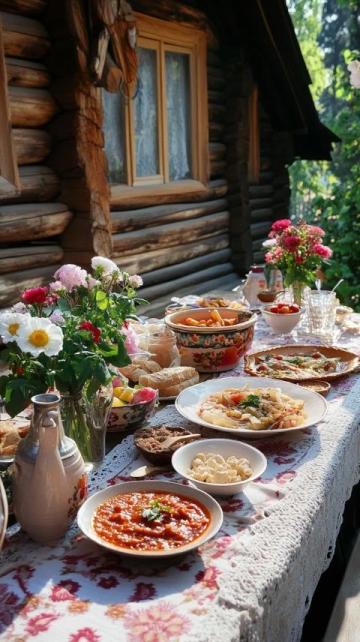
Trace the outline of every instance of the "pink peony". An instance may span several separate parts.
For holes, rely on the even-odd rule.
[[[325,246],[320,243],[316,243],[313,247],[313,252],[326,259],[331,257],[332,255],[332,251],[329,247]]]
[[[77,287],[82,286],[86,287],[87,283],[87,272],[83,269],[76,265],[72,264],[66,264],[61,267],[55,272],[54,277],[59,281],[60,281],[65,288],[70,291]]]
[[[151,401],[157,396],[157,392],[156,390],[149,387],[145,387],[140,389],[135,392],[132,401],[132,403],[146,403]]]
[[[297,249],[301,242],[301,241],[297,236],[293,235],[288,235],[290,236],[285,236],[283,239],[283,244],[286,249],[290,251],[293,251]]]
[[[56,293],[58,293],[65,290],[65,286],[64,285],[61,281],[58,280],[51,283],[50,283],[49,287],[51,292]]]
[[[275,221],[272,225],[271,230],[275,232],[281,232],[286,229],[291,225],[291,221],[288,219],[282,219]]]

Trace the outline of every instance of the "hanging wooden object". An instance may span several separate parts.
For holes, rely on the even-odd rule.
[[[68,0],[68,12],[71,29],[76,42],[77,55],[80,68],[82,72],[88,72],[93,82],[111,92],[123,91],[125,95],[130,96],[134,94],[136,85],[137,69],[136,40],[136,20],[129,3],[125,0]]]

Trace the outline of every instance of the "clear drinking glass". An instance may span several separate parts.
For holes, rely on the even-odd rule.
[[[310,335],[330,340],[332,339],[335,331],[336,311],[337,302],[336,293],[332,291],[320,290],[311,290],[307,295],[305,301],[308,331]]]

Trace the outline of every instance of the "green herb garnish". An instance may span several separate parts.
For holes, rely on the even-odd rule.
[[[249,394],[246,399],[242,401],[239,405],[245,408],[248,407],[253,407],[258,408],[260,407],[260,403],[261,401],[259,396],[255,394]]]
[[[168,506],[163,504],[158,500],[152,500],[147,508],[142,511],[142,517],[150,522],[155,521],[162,521],[163,513],[170,513],[172,509]]]
[[[295,358],[288,358],[288,362],[294,365],[298,365],[299,366],[303,365],[304,361],[302,358],[298,357],[293,357]]]

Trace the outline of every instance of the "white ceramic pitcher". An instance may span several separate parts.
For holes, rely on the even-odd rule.
[[[43,544],[51,544],[64,534],[87,493],[87,475],[84,462],[77,446],[73,440],[65,436],[59,410],[60,396],[54,393],[35,395],[32,399],[34,409],[29,433],[20,443],[16,453],[13,469],[13,504],[16,517],[22,527],[32,539]]]

